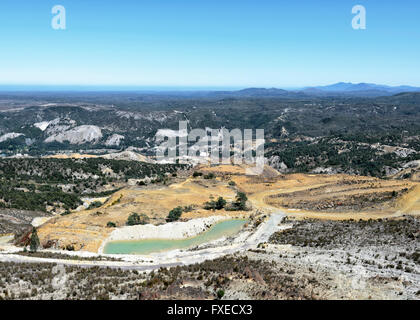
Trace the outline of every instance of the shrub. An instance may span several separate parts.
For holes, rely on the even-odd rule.
[[[216,209],[219,210],[223,209],[225,206],[227,202],[226,201],[223,197],[219,197],[217,201],[216,202]]]
[[[181,207],[177,207],[173,209],[169,212],[167,219],[167,221],[175,221],[179,219],[182,213],[182,209]]]
[[[143,225],[148,224],[150,221],[149,217],[145,214],[142,213],[139,215],[140,219],[140,224]]]
[[[234,204],[238,209],[239,210],[246,210],[246,202],[248,199],[245,193],[241,192],[237,192],[236,198]]]
[[[209,210],[215,210],[216,205],[216,201],[212,200],[205,202],[204,207],[204,209]]]
[[[113,222],[109,221],[108,223],[107,221],[107,227],[111,228],[112,227],[116,227],[116,224]]]
[[[184,211],[182,212],[190,212],[194,210],[194,206],[192,205],[187,205],[189,206],[184,206],[182,210]]]
[[[220,299],[224,296],[225,293],[223,289],[219,289],[217,292],[217,298]]]
[[[234,211],[238,211],[247,210],[246,203],[246,202],[248,199],[245,193],[241,192],[237,192],[237,194],[235,200],[230,207],[225,210]]]
[[[204,175],[200,172],[195,171],[193,174],[193,177],[196,177]]]
[[[126,224],[129,225],[138,225],[140,220],[140,218],[138,214],[137,213],[134,213],[130,214],[127,220]]]
[[[204,179],[214,179],[215,177],[214,173],[210,173],[206,175],[205,174]]]
[[[227,202],[226,201],[223,197],[220,197],[216,200],[218,201],[211,200],[205,203],[204,209],[205,208],[207,210],[219,210],[223,209],[226,205]]]
[[[126,224],[131,226],[134,225],[141,225],[148,224],[149,222],[149,218],[147,215],[143,214],[132,213],[128,218]]]
[[[40,244],[40,242],[37,233],[36,228],[33,228],[30,240],[30,251],[32,252],[36,252]]]
[[[99,201],[95,201],[91,203],[87,209],[89,210],[91,209],[98,208],[102,206],[102,203]]]

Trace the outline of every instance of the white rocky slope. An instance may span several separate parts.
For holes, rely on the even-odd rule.
[[[50,125],[51,121],[43,121],[35,123],[32,125],[38,128],[42,131],[45,131],[49,125]]]
[[[143,155],[133,151],[129,150],[126,150],[121,152],[115,153],[111,153],[104,155],[100,156],[105,159],[122,160],[134,161],[147,162],[152,163],[153,161],[149,158]]]
[[[3,142],[9,139],[13,139],[23,135],[22,133],[17,133],[13,132],[11,133],[7,133],[1,136],[0,137],[0,142]]]
[[[90,125],[81,125],[83,126],[78,126],[66,131],[55,133],[48,137],[45,141],[47,143],[55,141],[59,142],[63,142],[67,141],[73,144],[81,144],[89,142],[93,142],[93,143],[97,142],[102,138],[102,134],[101,130],[98,126]]]
[[[121,142],[125,137],[121,135],[117,134],[114,134],[108,138],[105,143],[105,145],[110,146],[119,146]]]

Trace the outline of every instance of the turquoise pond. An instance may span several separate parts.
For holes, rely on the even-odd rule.
[[[177,249],[185,249],[227,236],[231,236],[239,232],[242,227],[248,220],[236,219],[234,220],[228,220],[219,222],[215,224],[208,230],[196,236],[189,238],[176,240],[170,239],[151,239],[128,241],[114,241],[107,243],[104,249],[104,253],[109,254],[146,254]]]

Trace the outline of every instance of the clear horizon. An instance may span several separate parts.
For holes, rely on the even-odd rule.
[[[397,2],[374,0],[365,1],[346,0],[340,1],[326,0],[319,2],[304,0],[292,2],[268,0],[254,1],[209,1],[175,0],[168,2],[157,0],[152,2],[122,0],[115,4],[98,1],[63,0],[58,2],[45,0],[35,2],[27,0],[20,1],[4,0],[0,4],[0,39],[2,46],[0,53],[0,86],[94,87],[179,88],[199,89],[203,88],[236,89],[252,87],[272,87],[292,90],[305,87],[328,85],[339,82],[370,83],[393,86],[406,85],[420,87],[420,41],[414,41],[420,38],[420,2],[413,0],[405,0]],[[356,3],[366,7],[367,30],[355,30],[351,28],[352,8]],[[51,27],[52,7],[58,3],[66,8],[66,30],[55,30]]]
[[[271,88],[280,89],[291,91],[298,91],[313,87],[319,87],[318,85],[299,87],[272,87],[254,86],[250,87],[244,86],[140,86],[92,85],[36,85],[19,84],[15,85],[5,84],[0,84],[0,92],[61,92],[98,92],[102,91],[117,92],[173,92],[204,91],[233,91],[252,88],[262,88],[267,89]],[[389,87],[409,86],[416,88],[420,88],[420,87],[403,84],[392,86]],[[387,85],[380,83],[375,84],[371,83],[361,82],[365,84],[380,85]],[[329,85],[338,84],[336,83],[330,83]],[[351,83],[354,84],[362,84],[360,83]],[[344,81],[340,81],[342,84]]]

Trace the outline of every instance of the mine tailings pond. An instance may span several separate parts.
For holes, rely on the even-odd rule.
[[[242,227],[247,221],[243,219],[232,219],[218,222],[213,225],[206,231],[193,237],[182,239],[148,239],[124,241],[112,241],[106,244],[104,249],[104,253],[109,254],[146,254],[177,249],[183,249],[192,247],[225,237],[232,236],[239,232]]]

